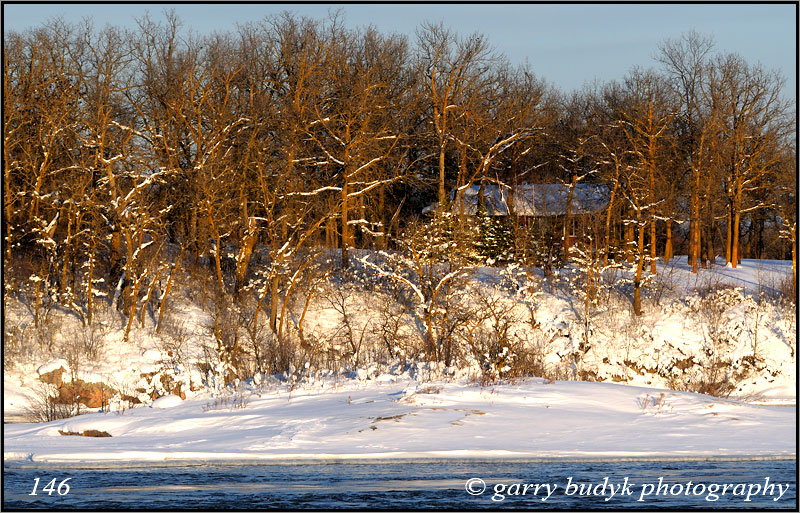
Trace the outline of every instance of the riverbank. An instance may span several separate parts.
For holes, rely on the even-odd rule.
[[[473,458],[506,459],[619,459],[733,457],[788,458],[796,455],[796,407],[767,407],[691,393],[606,383],[554,381],[538,379],[484,386],[466,382],[418,382],[386,375],[370,380],[321,380],[292,387],[284,385],[242,385],[236,394],[200,395],[184,402],[177,397],[122,412],[98,413],[45,423],[5,424],[4,461],[46,462],[185,461],[234,461]],[[109,437],[65,436],[61,433],[84,433],[88,431],[106,432]]]

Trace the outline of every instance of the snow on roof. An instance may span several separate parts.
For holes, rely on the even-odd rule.
[[[488,216],[509,216],[509,203],[513,204],[513,209],[518,216],[556,216],[565,214],[570,185],[561,184],[520,184],[512,192],[512,187],[505,185],[485,184],[483,193]],[[605,185],[579,183],[574,186],[570,209],[572,214],[583,214],[596,212],[606,207],[609,199],[609,191]],[[456,190],[451,191],[450,197],[453,202],[452,208],[453,212],[462,212],[469,215],[476,215],[480,185],[473,185],[463,192],[463,211],[459,210],[462,206],[456,199]]]

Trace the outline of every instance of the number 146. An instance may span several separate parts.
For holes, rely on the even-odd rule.
[[[72,478],[67,478],[61,481],[56,489],[56,478],[53,478],[48,484],[41,489],[42,491],[47,492],[49,496],[55,491],[58,495],[63,496],[68,494],[70,490],[70,486],[66,483]],[[28,495],[36,496],[37,489],[39,485],[40,479],[36,477],[34,485],[32,492]]]

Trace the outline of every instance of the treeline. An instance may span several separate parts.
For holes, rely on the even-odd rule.
[[[89,324],[97,298],[108,297],[132,320],[152,301],[162,303],[182,261],[207,264],[219,292],[239,292],[257,284],[258,305],[271,304],[273,326],[280,295],[290,290],[314,248],[338,248],[345,268],[352,248],[388,249],[414,224],[426,206],[437,203],[439,216],[449,209],[450,191],[476,184],[595,183],[608,185],[610,205],[591,222],[595,249],[607,264],[622,255],[637,257],[638,276],[658,256],[670,259],[675,250],[688,255],[695,270],[721,254],[733,267],[743,257],[796,259],[796,114],[794,104],[782,95],[783,77],[733,54],[715,53],[712,41],[693,32],[663,43],[654,69],[632,69],[621,81],[594,85],[568,96],[549,86],[527,66],[513,66],[479,34],[463,37],[440,25],[422,24],[413,40],[371,28],[349,29],[336,14],[320,21],[285,14],[238,26],[235,31],[200,36],[184,29],[175,14],[161,20],[140,19],[136,31],[54,21],[25,33],[5,32],[3,92],[4,254],[6,273],[29,292],[37,313],[42,302],[55,301],[79,313]],[[255,247],[267,254],[258,270],[252,264]]]

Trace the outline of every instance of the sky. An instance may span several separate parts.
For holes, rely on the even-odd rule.
[[[334,3],[250,4],[120,4],[41,3],[3,4],[4,30],[20,31],[37,26],[55,16],[62,16],[68,21],[77,21],[89,16],[99,28],[107,24],[134,29],[136,19],[147,13],[159,20],[166,9],[174,9],[187,27],[201,34],[235,29],[237,23],[260,20],[269,15],[286,10],[317,19],[325,18],[331,9],[340,8],[349,27],[373,25],[385,33],[397,32],[408,35],[413,43],[415,30],[424,22],[439,22],[463,35],[479,32],[485,34],[495,49],[504,54],[514,63],[528,62],[537,76],[566,92],[578,89],[588,82],[619,80],[635,65],[642,67],[659,66],[654,57],[661,42],[692,30],[714,38],[717,51],[738,53],[751,63],[759,62],[767,69],[780,70],[787,80],[783,94],[796,99],[797,52],[797,4],[529,4],[338,4]]]

